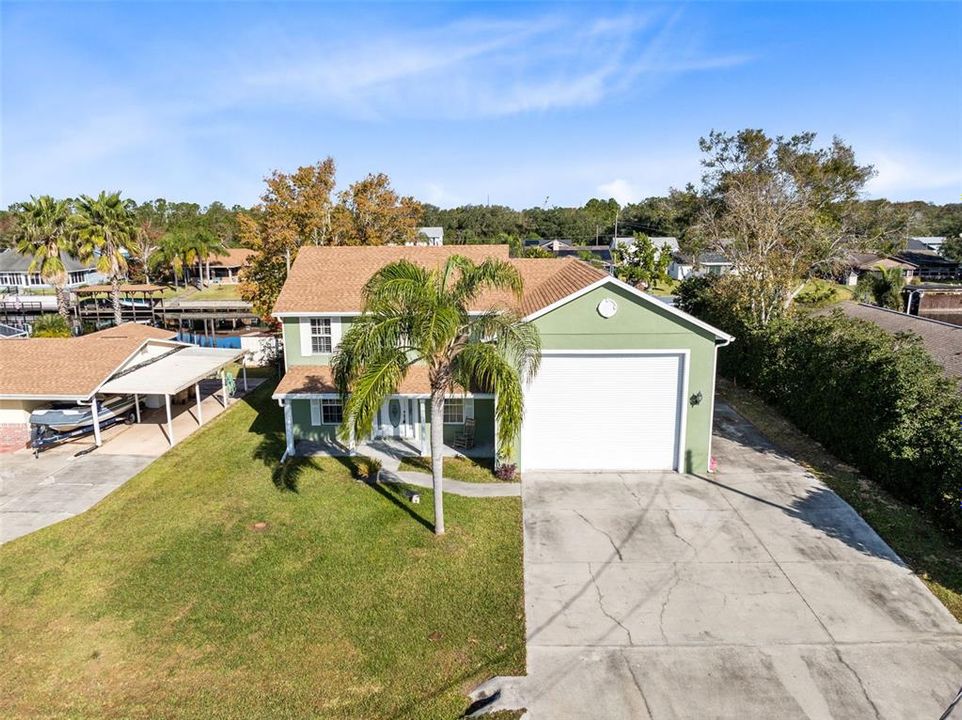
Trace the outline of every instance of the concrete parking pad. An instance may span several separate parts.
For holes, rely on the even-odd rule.
[[[962,628],[870,527],[842,499],[773,447],[750,425],[724,406],[718,407],[714,453],[719,461],[718,473],[705,478],[667,473],[526,473],[523,483],[528,676],[520,678],[496,678],[478,689],[478,695],[501,689],[496,708],[527,707],[531,719],[602,718],[700,719],[704,718],[837,720],[938,718],[962,681]]]
[[[36,458],[27,450],[0,456],[0,544],[81,513],[93,506],[168,450],[165,410],[144,411],[141,424],[115,426],[103,432],[103,446],[95,450],[92,439],[85,438],[48,449]],[[175,408],[174,427],[175,439],[179,441],[198,429],[193,402]],[[202,383],[202,410],[205,423],[224,411],[220,399],[212,394],[220,388],[219,381]],[[251,390],[260,379],[249,381]]]

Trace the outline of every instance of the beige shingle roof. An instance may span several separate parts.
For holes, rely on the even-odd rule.
[[[405,259],[427,266],[438,266],[453,255],[462,255],[476,262],[492,257],[509,260],[507,245],[463,245],[435,247],[371,246],[359,247],[306,247],[301,249],[274,308],[274,313],[333,312],[360,312],[362,308],[362,291],[365,284],[378,269],[395,260]],[[524,296],[519,310],[526,315],[541,309],[607,276],[604,272],[576,259],[509,259],[518,269],[524,281]],[[510,294],[490,292],[478,299],[476,310],[515,303]]]
[[[125,324],[80,337],[14,339],[0,342],[0,397],[22,396],[45,397],[87,397],[135,351],[147,339],[171,339],[175,333],[134,323]]]
[[[289,367],[275,390],[273,397],[281,397],[300,394],[324,394],[337,392],[332,375],[332,370],[330,366],[317,365],[296,365]],[[411,365],[397,390],[399,394],[430,395],[430,385],[428,369],[426,365]]]

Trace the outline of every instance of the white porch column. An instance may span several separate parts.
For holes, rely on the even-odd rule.
[[[135,406],[136,420],[138,424],[141,422],[141,413],[139,403],[139,394],[134,394]]]
[[[172,419],[171,408],[171,397],[169,394],[165,394],[165,402],[168,431],[168,440],[171,447],[174,443],[174,436]]]
[[[419,426],[420,448],[421,456],[428,456],[427,439],[427,425],[426,421],[427,417],[426,408],[426,404],[424,399],[419,399]]]
[[[246,354],[242,359],[242,378],[243,388],[246,394],[247,390],[248,392],[248,387],[246,367]]]
[[[222,404],[225,409],[228,404],[228,399],[226,377],[226,372],[222,368],[221,372],[222,388]]]
[[[349,442],[349,454],[353,456],[356,452],[356,446],[355,429],[353,423],[350,427]]]
[[[283,400],[285,432],[286,442],[286,454],[289,458],[294,455],[294,450],[295,446],[294,435],[292,407],[290,400]]]
[[[494,464],[496,470],[499,466],[498,439],[498,398],[496,394],[493,401],[494,411],[494,434],[493,438]]]
[[[98,405],[96,396],[93,396],[91,402],[93,424],[95,443],[96,447],[100,447],[102,445],[101,432],[99,417]]]
[[[203,424],[202,411],[201,395],[198,382],[194,385],[195,393],[195,397],[197,417],[197,421],[199,426]]]

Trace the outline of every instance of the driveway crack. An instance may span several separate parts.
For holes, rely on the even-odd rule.
[[[609,533],[597,527],[586,517],[578,511],[574,511],[576,515],[594,530],[599,533],[605,536],[608,540],[615,553],[620,561],[623,561],[623,557],[619,548]]]
[[[843,658],[837,646],[833,648],[838,661],[854,676],[857,681],[864,697],[873,710],[876,720],[883,720],[879,709],[869,695],[866,687],[858,672]]]
[[[673,566],[674,578],[668,589],[659,613],[659,631],[665,643],[670,644],[664,628],[664,617],[673,592],[680,582],[681,578],[677,566]]]
[[[634,645],[630,629],[625,626],[621,621],[607,610],[604,603],[604,597],[595,575],[592,571],[589,563],[588,569],[592,584],[596,590],[599,608],[603,614],[619,626],[626,634],[630,645]]]

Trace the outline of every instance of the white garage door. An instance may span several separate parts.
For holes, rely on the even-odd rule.
[[[523,469],[656,470],[677,468],[680,442],[685,355],[667,354],[545,354],[538,374],[527,390],[521,448]]]

